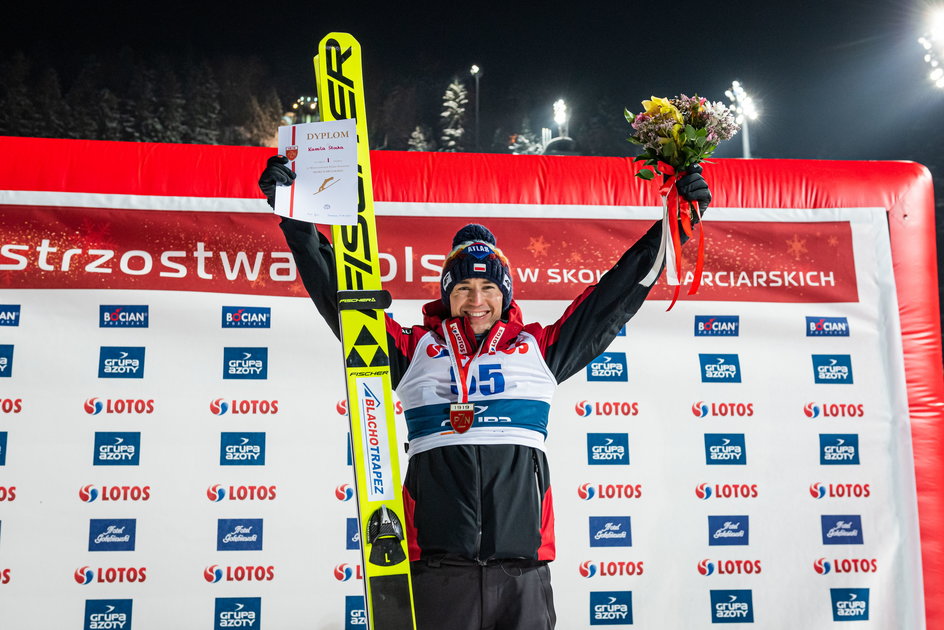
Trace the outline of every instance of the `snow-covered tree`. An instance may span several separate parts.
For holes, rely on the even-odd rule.
[[[449,152],[459,152],[463,150],[462,143],[465,132],[464,123],[465,107],[468,102],[467,92],[465,86],[455,78],[447,88],[443,96],[443,110],[441,114],[441,126],[440,151]]]
[[[526,116],[522,119],[521,130],[517,133],[510,136],[508,143],[508,150],[514,154],[538,154],[542,152],[544,148],[540,137],[531,130],[529,118]]]
[[[435,144],[430,137],[430,130],[424,125],[417,125],[412,133],[408,141],[409,151],[435,151]]]

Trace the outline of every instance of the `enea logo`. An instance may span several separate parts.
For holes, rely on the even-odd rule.
[[[133,327],[148,328],[149,308],[147,305],[100,305],[99,313],[99,324],[100,328],[124,327]]]
[[[248,550],[263,550],[263,519],[218,519],[217,546],[217,551]]]
[[[136,519],[90,519],[88,551],[92,552],[101,551],[135,551]]]
[[[806,337],[840,336],[849,337],[849,325],[846,317],[814,317],[806,316]]]
[[[271,309],[268,307],[246,307],[222,306],[222,328],[271,328]]]
[[[590,593],[590,625],[633,625],[632,591],[596,591]]]
[[[346,518],[346,527],[345,548],[348,550],[356,550],[360,548],[360,533],[357,520],[356,518]]]
[[[858,434],[820,434],[819,438],[820,444],[820,465],[860,465]]]
[[[606,381],[611,382],[615,381],[624,382],[628,382],[628,375],[626,354],[622,352],[610,352],[612,353],[601,354],[590,362],[586,369],[587,381]]]
[[[711,590],[710,594],[712,617],[712,623],[753,623],[754,619],[752,599],[752,591],[748,589],[736,589],[732,590]]]
[[[696,314],[695,319],[694,336],[739,336],[739,316],[697,316]]]
[[[590,500],[595,498],[604,499],[633,499],[642,497],[642,484],[595,484],[585,483],[578,486],[577,494],[583,500]]]
[[[92,415],[97,415],[102,413],[111,414],[149,414],[154,412],[154,399],[101,399],[94,397],[85,400],[83,407],[86,413]]]
[[[335,495],[338,500],[343,502],[350,501],[354,496],[354,489],[350,485],[345,483],[337,486],[335,490]]]
[[[358,630],[362,628],[366,628],[368,624],[366,608],[364,601],[364,596],[350,596],[345,596],[345,623],[344,630]]]
[[[220,465],[265,465],[265,444],[266,436],[265,432],[221,432]]]
[[[704,354],[700,353],[699,358],[702,374],[702,382],[707,383],[741,383],[741,374],[739,364],[739,359],[737,354]]]
[[[704,434],[706,465],[746,465],[746,450],[744,434]]]
[[[864,416],[864,404],[842,403],[821,403],[809,402],[804,407],[804,413],[806,417],[814,419],[821,417],[825,418],[834,417],[852,418]]]
[[[638,402],[620,402],[610,401],[602,402],[596,401],[592,403],[586,400],[582,400],[575,404],[575,411],[579,417],[588,417],[593,415],[606,416],[619,416],[626,417],[638,415]]]
[[[100,354],[98,378],[135,378],[140,379],[144,377],[145,357],[145,347],[119,347],[101,346]]]
[[[132,618],[132,599],[101,599],[97,600],[85,600],[84,630],[131,630]]]
[[[813,354],[812,359],[814,378],[815,384],[853,384],[853,375],[850,355],[821,355]]]
[[[589,521],[590,547],[632,547],[631,524],[631,518],[627,516],[607,517],[598,517],[590,516]]]
[[[214,630],[219,630],[235,628],[247,628],[252,629],[261,627],[261,597],[219,597],[215,599]]]
[[[138,466],[140,459],[140,432],[96,432],[94,439],[93,465],[119,465]]]
[[[622,433],[588,433],[587,441],[588,465],[629,465],[628,434]]]
[[[846,621],[869,620],[869,588],[830,588],[834,621]]]
[[[827,545],[848,544],[864,544],[863,535],[860,515],[821,515],[822,538],[822,542]]]
[[[12,377],[13,361],[13,356],[14,346],[11,344],[0,344],[0,377]]]
[[[0,327],[5,326],[19,326],[20,314],[21,305],[0,305]]]
[[[0,466],[5,466],[6,464],[7,443],[8,433],[4,431],[5,432],[0,432]]]
[[[698,401],[693,404],[691,408],[693,415],[699,418],[712,417],[749,417],[754,415],[754,403],[718,403],[714,402],[708,403],[704,401]]]
[[[708,545],[713,546],[749,546],[749,515],[708,515]]]
[[[228,347],[224,349],[223,368],[223,379],[244,379],[267,380],[267,365],[268,347]]]

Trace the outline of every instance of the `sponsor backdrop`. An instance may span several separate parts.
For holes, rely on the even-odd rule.
[[[351,629],[365,626],[340,351],[304,293],[273,217],[253,189],[264,150],[7,139],[0,199],[0,575],[0,627],[147,630],[241,628]],[[888,189],[874,199],[929,192],[922,168],[906,164],[830,165],[834,172],[822,198],[808,200],[777,179],[774,165],[722,161],[706,170],[717,200],[706,221],[707,269],[702,290],[665,312],[671,290],[663,284],[606,352],[561,386],[554,403],[547,446],[552,467],[558,555],[552,569],[560,627],[707,628],[730,622],[761,628],[824,628],[850,621],[875,629],[939,627],[936,556],[928,550],[939,537],[935,490],[921,484],[935,464],[912,459],[940,411],[940,351],[935,302],[904,293],[929,274],[901,268],[900,218],[893,203],[868,205],[844,198],[838,180],[867,168]],[[657,203],[622,160],[386,154],[375,154],[380,235],[388,288],[398,297],[389,314],[406,326],[417,322],[422,303],[438,295],[438,267],[457,227],[473,219],[489,224],[514,266],[515,290],[528,320],[550,322],[656,218]],[[909,208],[919,237],[927,235],[928,205]],[[527,173],[563,164],[577,172],[531,181]],[[933,338],[920,349],[901,346],[917,325]],[[23,169],[33,154],[48,157],[40,174]],[[791,167],[813,181],[826,181],[806,162]],[[734,183],[748,189],[765,180],[765,191],[734,197]],[[109,163],[107,182],[87,165]],[[481,406],[480,421],[501,422]],[[205,172],[228,174],[208,185]],[[903,295],[919,314],[898,307]]]

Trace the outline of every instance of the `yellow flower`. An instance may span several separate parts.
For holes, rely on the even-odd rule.
[[[683,125],[684,121],[682,116],[678,109],[665,98],[659,98],[652,95],[651,100],[643,100],[642,104],[645,109],[645,113],[651,116],[656,116],[665,114],[675,119],[679,125]]]

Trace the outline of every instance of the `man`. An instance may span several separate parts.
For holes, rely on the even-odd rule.
[[[424,324],[403,329],[389,317],[386,321],[393,386],[404,406],[409,442],[404,494],[416,618],[418,630],[552,630],[556,621],[547,563],[555,557],[551,484],[544,448],[550,403],[557,385],[580,370],[603,351],[642,304],[652,287],[639,284],[653,265],[661,235],[661,221],[636,242],[601,279],[574,300],[559,320],[550,326],[523,323],[521,312],[513,297],[513,283],[508,261],[488,228],[473,223],[458,230],[441,272],[441,298],[423,306]],[[280,223],[308,292],[328,325],[339,337],[336,276],[331,244],[313,225],[285,218]],[[286,166],[286,157],[270,158],[258,184],[272,206],[276,185],[290,185],[295,176]],[[711,195],[697,165],[676,184],[681,196],[706,208]],[[495,424],[470,417],[462,408],[469,403],[488,406],[489,415],[509,419]]]

